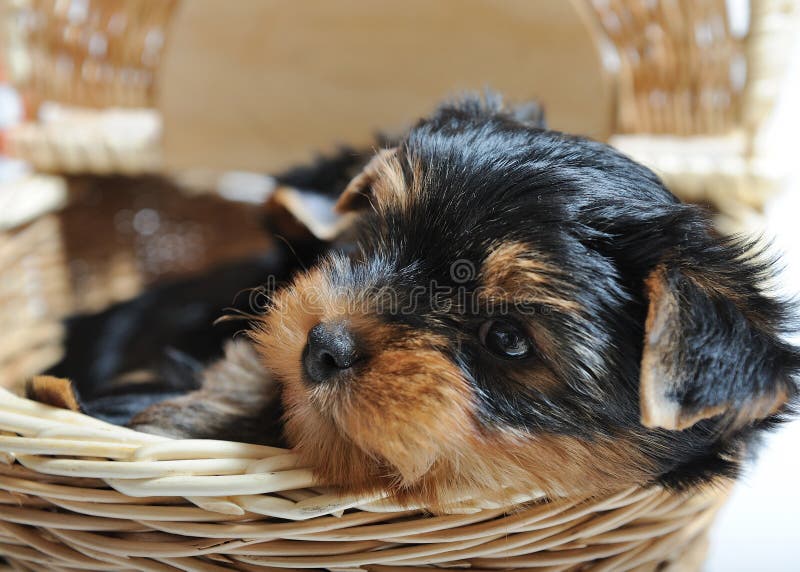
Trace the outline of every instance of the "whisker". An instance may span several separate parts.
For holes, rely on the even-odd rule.
[[[298,263],[304,271],[308,271],[308,267],[304,263],[294,248],[290,243],[284,236],[275,233],[274,237],[283,242],[295,257]]]

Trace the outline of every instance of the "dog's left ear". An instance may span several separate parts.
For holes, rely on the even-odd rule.
[[[779,337],[786,312],[783,303],[764,295],[756,281],[763,273],[732,257],[727,263],[704,266],[674,260],[666,261],[656,267],[646,279],[645,288],[649,304],[646,322],[640,384],[641,422],[647,427],[683,430],[704,419],[722,415],[730,425],[739,426],[765,418],[779,411],[797,391],[794,377],[800,365],[800,353]]]
[[[403,173],[398,161],[396,148],[379,150],[366,165],[361,172],[352,179],[340,196],[335,206],[335,210],[340,213],[354,212],[366,209],[381,202],[386,203],[399,198],[405,193],[405,186]]]

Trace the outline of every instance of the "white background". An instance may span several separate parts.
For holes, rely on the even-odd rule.
[[[771,435],[757,462],[738,485],[731,500],[720,514],[720,518],[712,534],[712,542],[706,572],[765,572],[800,571],[800,421],[794,421]],[[794,165],[783,193],[769,203],[766,214],[766,234],[775,240],[775,246],[782,252],[785,269],[782,282],[787,292],[800,294],[800,40],[793,51],[788,77],[764,143],[774,157],[785,157]]]

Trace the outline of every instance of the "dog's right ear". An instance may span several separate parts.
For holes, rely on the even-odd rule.
[[[288,241],[295,247],[299,244],[312,245],[316,248],[326,248],[329,243],[339,240],[351,225],[351,218],[335,208],[336,202],[354,176],[361,172],[372,155],[371,150],[342,147],[334,153],[319,156],[308,164],[299,166],[275,175],[276,188],[264,205],[265,222],[270,230]]]
[[[770,268],[741,258],[729,245],[719,244],[707,250],[704,256],[689,257],[679,254],[670,255],[650,273],[645,282],[646,295],[649,302],[641,367],[640,392],[642,425],[681,431],[702,420],[719,416],[729,426],[736,427],[765,418],[780,411],[797,392],[795,377],[800,367],[800,352],[780,338],[788,312],[785,304],[764,294],[758,282]]]

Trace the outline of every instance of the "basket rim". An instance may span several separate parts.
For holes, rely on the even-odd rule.
[[[61,409],[20,397],[0,387],[0,460],[10,466],[15,462],[32,472],[50,476],[103,480],[110,488],[127,497],[182,497],[209,510],[225,514],[240,514],[258,504],[260,513],[273,517],[301,520],[340,513],[353,507],[364,511],[395,512],[426,510],[424,506],[401,505],[392,501],[387,492],[363,496],[340,495],[334,488],[324,487],[315,479],[312,467],[301,466],[297,455],[289,449],[212,439],[180,439],[145,433],[99,420],[79,412]],[[453,500],[449,513],[468,514],[483,510],[507,509],[546,499],[544,492],[532,490],[524,494],[515,494],[502,504],[466,493]],[[301,501],[265,502],[266,495],[304,489],[318,491]],[[242,506],[220,499],[236,497]],[[664,490],[657,486],[636,489],[643,490]]]
[[[181,569],[224,571],[214,561],[230,562],[235,566],[265,566],[269,569],[394,570],[423,570],[434,564],[468,564],[479,569],[554,566],[558,570],[589,562],[599,570],[629,570],[643,564],[702,556],[706,533],[733,482],[726,480],[688,495],[674,493],[659,486],[633,487],[601,495],[551,499],[536,491],[514,497],[510,504],[501,505],[467,494],[448,513],[432,513],[423,506],[400,506],[385,494],[352,498],[316,485],[311,468],[299,466],[297,455],[286,449],[224,441],[171,439],[109,424],[83,414],[31,401],[0,387],[0,555],[27,568],[48,570],[61,566],[91,570],[129,569],[170,570],[179,562]]]
[[[145,433],[108,423],[78,412],[61,409],[20,397],[0,387],[0,455],[5,455],[6,465],[15,462],[35,473],[62,477],[102,479],[113,489],[127,496],[136,498],[178,496],[211,507],[213,511],[239,513],[248,506],[236,508],[228,501],[220,504],[218,498],[255,496],[304,489],[318,489],[322,492],[295,503],[275,503],[275,508],[267,509],[263,498],[259,504],[262,510],[269,510],[274,517],[302,520],[338,513],[353,508],[369,511],[394,512],[426,509],[422,506],[400,505],[391,501],[387,492],[364,496],[342,496],[333,489],[321,486],[314,476],[312,468],[300,466],[297,455],[288,449],[211,439],[180,439]],[[496,502],[488,502],[468,493],[453,500],[453,514],[503,508]],[[514,495],[510,507],[545,498],[540,490]]]

